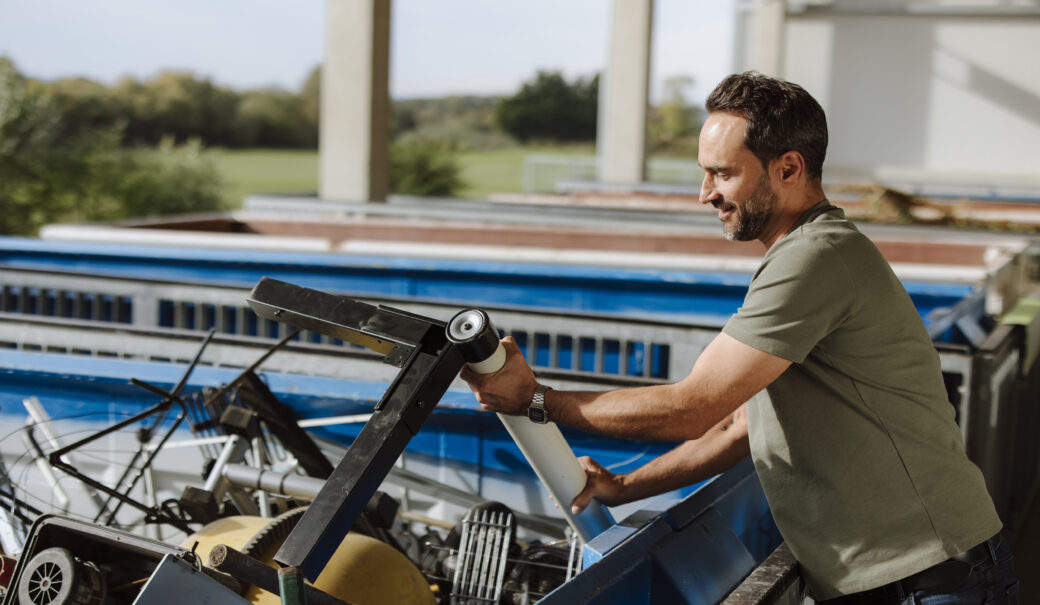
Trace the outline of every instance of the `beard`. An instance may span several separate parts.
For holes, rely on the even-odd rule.
[[[776,194],[771,188],[767,177],[764,173],[759,179],[756,188],[746,202],[742,205],[731,204],[736,207],[735,221],[731,228],[723,223],[723,236],[730,241],[749,241],[757,239],[762,233],[772,216],[777,198]],[[722,200],[719,205],[726,205],[726,201]]]

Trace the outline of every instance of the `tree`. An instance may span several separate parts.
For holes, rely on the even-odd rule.
[[[675,76],[664,80],[664,99],[651,114],[648,125],[649,135],[652,147],[659,149],[682,152],[688,152],[696,149],[696,141],[701,121],[701,113],[698,107],[691,105],[686,98],[686,90],[693,85],[693,78],[689,76]]]
[[[568,84],[560,73],[539,71],[533,82],[524,83],[519,92],[502,100],[496,108],[495,116],[497,124],[506,132],[522,142],[534,140],[569,141],[595,140],[597,120],[599,79],[598,75],[587,80],[578,78],[573,84]]]
[[[234,146],[245,147],[255,147],[259,146],[285,148],[313,147],[317,145],[317,125],[308,121],[299,96],[278,88],[250,91],[242,94],[234,124],[234,138],[230,141]]]
[[[219,205],[221,184],[208,158],[204,157],[198,144],[177,147],[171,142],[154,152],[130,150],[120,147],[122,131],[115,127],[89,126],[85,123],[72,127],[62,113],[60,104],[47,88],[20,75],[9,60],[0,57],[0,234],[29,234],[43,224],[60,220],[108,220],[139,215],[214,209]]]
[[[83,133],[122,127],[127,123],[130,107],[124,98],[117,96],[109,87],[85,78],[64,78],[43,85],[46,92],[51,98],[57,111],[61,114],[64,128],[63,137],[74,137]]]
[[[300,98],[300,105],[304,121],[313,133],[313,137],[314,145],[317,145],[320,116],[321,65],[319,65],[313,68],[301,87]]]
[[[231,132],[239,100],[237,93],[217,86],[207,79],[197,79],[191,72],[165,71],[140,86],[133,80],[121,82],[117,90],[131,100],[131,120],[136,124],[131,133],[131,142],[136,143],[156,144],[166,136],[173,136],[178,143],[196,137],[214,145],[227,144],[231,137]]]

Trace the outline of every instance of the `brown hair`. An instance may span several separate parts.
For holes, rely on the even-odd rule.
[[[825,159],[828,135],[825,113],[817,101],[799,85],[753,72],[745,72],[728,76],[711,92],[706,101],[707,112],[727,112],[743,117],[748,124],[744,144],[767,168],[770,161],[791,150],[799,152],[804,158],[808,175],[818,180],[822,178],[822,166]]]

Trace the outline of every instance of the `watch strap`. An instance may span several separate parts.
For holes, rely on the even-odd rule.
[[[533,394],[531,402],[528,408],[528,418],[533,422],[540,424],[544,424],[549,422],[548,411],[545,406],[545,392],[551,388],[544,385],[538,384]]]

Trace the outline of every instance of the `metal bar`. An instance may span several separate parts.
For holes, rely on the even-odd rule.
[[[117,488],[121,488],[127,495],[131,492],[143,475],[146,470],[150,468],[154,459],[162,449],[163,444],[174,434],[181,423],[186,418],[187,413],[182,402],[178,400],[181,411],[167,432],[160,441],[157,447],[149,454],[128,485],[124,486],[119,485]],[[129,496],[127,499],[119,498],[119,501],[110,513],[106,524],[111,524],[114,520],[122,504],[129,502]]]
[[[208,566],[275,595],[279,595],[278,573],[276,569],[248,556],[225,545],[219,544],[209,551]],[[310,585],[304,584],[303,591],[309,605],[350,605],[349,603],[326,593]]]
[[[462,367],[462,360],[453,347],[447,348],[443,354],[433,355],[417,347],[396,381],[388,389],[379,407],[354,441],[341,464],[335,469],[322,490],[275,556],[282,563],[301,567],[309,579],[316,577],[364,507],[388,473],[414,434],[418,431]]]
[[[461,537],[455,572],[452,585],[453,598],[459,592],[458,588],[466,581],[466,574],[464,570],[468,568],[470,557],[470,544],[472,537],[470,531],[463,531]]]
[[[203,407],[209,406],[228,391],[236,386],[251,373],[253,372],[277,350],[289,341],[300,330],[294,330],[284,337],[246,368],[234,379],[210,395],[204,400]]]
[[[282,282],[265,277],[254,287],[247,301],[258,316],[329,335],[385,354],[390,352],[395,344],[413,346],[423,340],[431,325],[422,318],[385,307],[377,307],[358,301]]]
[[[299,568],[295,567],[279,568],[277,572],[279,591],[282,605],[306,605],[306,600],[304,589],[303,576]]]
[[[462,367],[463,359],[446,337],[444,323],[388,308],[372,306],[353,300],[265,278],[256,285],[247,300],[258,316],[337,337],[383,353],[387,362],[402,368],[374,410],[372,419],[365,425],[304,515],[275,555],[275,560],[287,566],[300,567],[307,578],[316,578],[416,432],[420,429]]]
[[[53,451],[48,455],[54,465],[54,460],[58,460],[70,452],[82,446],[90,443],[133,424],[152,415],[157,412],[168,408],[174,402],[171,400],[164,400],[154,406],[120,422],[109,426],[89,436],[77,441],[58,450]]]
[[[490,545],[490,551],[486,559],[486,563],[482,565],[482,572],[481,577],[485,583],[480,596],[486,599],[491,599],[496,584],[497,561],[499,555],[503,532],[499,526],[501,518],[504,517],[504,513],[498,512],[491,513],[493,529],[489,530],[490,537],[492,541]]]
[[[166,434],[160,442],[160,446],[168,440],[175,430],[187,415],[187,409],[180,395],[194,369],[201,359],[202,355],[213,336],[212,329],[204,338],[197,350],[195,356],[186,369],[181,378],[170,394],[144,382],[132,379],[131,382],[164,398],[163,401],[175,401],[180,407],[181,411],[172,428]],[[138,460],[145,452],[145,443],[141,443],[131,460],[127,465],[116,484],[117,490],[121,490],[128,494],[134,488],[141,477],[143,469],[148,467],[157,455],[159,448],[152,451],[147,457],[143,466],[131,480],[128,485],[123,485],[130,473],[134,470]],[[154,431],[164,421],[169,408],[168,404],[166,407],[156,409],[157,414],[150,431]],[[111,497],[100,506],[95,522],[106,512]],[[111,523],[122,504],[117,504],[109,515],[107,523]]]
[[[501,595],[505,579],[505,573],[510,545],[508,540],[510,535],[509,527],[513,525],[513,514],[507,514],[504,520],[505,529],[502,544],[502,550],[499,565],[496,576],[496,584],[493,596],[497,600]]]
[[[473,571],[470,575],[470,581],[466,587],[465,596],[473,596],[478,595],[479,583],[486,571],[488,534],[489,528],[485,518],[487,511],[479,511],[476,517],[471,520],[471,529],[476,535],[474,558],[472,567]]]
[[[49,462],[46,455],[35,439],[33,433],[34,426],[30,423],[23,434],[23,439],[27,449],[35,452],[35,460],[37,467],[44,479],[51,488],[58,503],[58,508],[64,512],[68,510],[68,506],[70,502],[70,498],[61,486],[54,472],[53,466]]]
[[[86,294],[82,292],[76,292],[73,297],[72,313],[73,317],[80,319],[90,319],[86,317],[85,318],[83,310],[85,305],[85,300]]]
[[[55,291],[55,315],[59,317],[68,317],[69,313],[69,292],[64,288],[60,288]]]
[[[31,418],[40,429],[52,449],[58,449],[62,447],[62,440],[53,432],[51,427],[52,421],[49,415],[44,408],[37,397],[32,396],[23,400],[23,405]],[[104,502],[100,495],[94,490],[87,488],[88,494],[98,510],[102,509]],[[64,496],[64,493],[59,486],[55,486],[57,492]],[[66,457],[65,461],[72,465],[72,460]],[[65,503],[62,508],[67,504],[67,496],[65,496]]]

